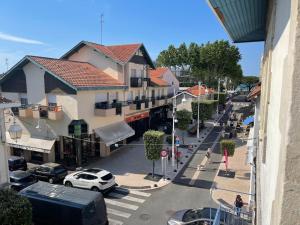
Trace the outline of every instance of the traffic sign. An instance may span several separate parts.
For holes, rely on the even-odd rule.
[[[162,150],[160,153],[160,156],[163,157],[167,157],[168,156],[168,152],[166,150]]]

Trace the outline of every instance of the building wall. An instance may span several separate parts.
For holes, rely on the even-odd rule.
[[[171,71],[171,70],[168,69],[166,73],[163,74],[163,79],[171,86],[167,88],[167,94],[170,95],[168,94],[173,94],[174,92],[174,88],[175,86],[175,93],[178,93],[179,89],[179,82],[175,76]],[[172,86],[173,84],[174,86]]]
[[[45,71],[37,66],[30,62],[31,63],[29,63],[23,67],[24,72],[26,76],[27,93],[28,103],[31,104],[37,104],[46,105],[45,91],[44,76]]]
[[[299,56],[300,44],[299,36],[300,27],[297,21],[299,21],[299,1],[283,0],[277,0],[275,5],[275,1],[270,1],[271,10],[268,16],[268,31],[261,71],[262,85],[261,106],[260,139],[258,157],[257,163],[258,167],[259,178],[257,202],[258,208],[258,215],[257,220],[259,225],[273,225],[298,224],[300,203],[295,199],[300,199],[300,178],[299,174],[300,166],[300,155],[299,151],[300,137],[299,129],[300,125],[299,117],[300,107],[300,96],[299,89],[300,83]]]
[[[80,48],[79,51],[73,54],[69,57],[69,60],[87,62],[91,64],[100,69],[111,76],[116,79],[120,79],[120,81],[123,81],[122,75],[121,77],[122,71],[123,73],[122,68],[118,67],[118,64],[111,59],[107,57],[103,54],[97,51],[96,51],[90,47],[86,46]]]
[[[96,94],[100,94],[101,93],[105,94],[109,91],[80,91],[77,95],[78,105],[78,115],[79,119],[83,119],[88,123],[89,127],[89,133],[92,133],[93,129],[94,129],[105,126],[109,124],[117,122],[125,120],[124,119],[124,115],[115,115],[103,117],[99,116],[95,116],[95,110]],[[124,95],[124,91],[118,91],[120,97]],[[112,94],[113,94],[117,91],[110,91],[108,92]]]

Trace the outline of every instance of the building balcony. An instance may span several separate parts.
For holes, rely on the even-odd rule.
[[[45,106],[37,105],[32,107],[32,117],[36,119],[45,118],[45,119],[56,120],[60,120],[64,117],[63,116],[62,106]],[[20,112],[19,113],[20,115]]]
[[[166,97],[164,96],[159,96],[161,97],[157,97],[157,106],[162,106],[166,104]]]
[[[122,115],[123,108],[123,104],[120,102],[116,102],[116,101],[112,103],[108,103],[106,100],[105,102],[101,102],[95,103],[95,116],[99,116],[104,117],[109,116]]]
[[[130,109],[131,110],[141,110],[145,108],[145,103],[140,100],[134,100],[134,101],[130,103],[129,101]]]
[[[28,118],[33,117],[33,112],[31,107],[29,106],[23,106],[19,108],[18,109],[18,114],[15,114],[15,111],[14,114],[20,116],[18,117]]]
[[[131,77],[130,80],[130,87],[143,87],[143,79],[140,77]]]
[[[143,78],[143,87],[146,88],[150,86],[151,84],[150,78]]]

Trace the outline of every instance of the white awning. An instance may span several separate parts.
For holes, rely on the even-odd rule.
[[[10,138],[10,136],[8,132],[6,132],[6,144],[11,147],[18,148],[26,150],[44,153],[50,153],[52,147],[53,147],[55,140],[50,140],[33,138],[28,135],[24,135],[24,133],[21,138],[16,141]]]
[[[126,122],[122,121],[116,123],[99,128],[95,129],[95,133],[99,136],[106,145],[107,146],[109,146],[113,144],[123,140],[134,135],[136,133],[135,132]]]

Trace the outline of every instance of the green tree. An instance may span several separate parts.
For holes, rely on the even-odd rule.
[[[15,192],[14,191],[5,189],[6,190],[0,190],[0,224],[3,225],[31,225],[32,223],[32,210],[31,205],[27,198],[23,197],[19,195]]]
[[[145,132],[143,136],[145,148],[145,155],[148,160],[152,160],[153,164],[152,178],[153,176],[154,178],[155,161],[159,159],[160,157],[160,153],[162,149],[163,145],[163,141],[164,133],[159,131],[152,130],[148,130],[150,131]]]
[[[243,78],[242,76],[240,83],[245,85],[247,86],[249,91],[250,91],[250,90],[255,84],[259,82],[259,77],[255,76],[244,76]]]
[[[235,142],[232,140],[225,139],[221,141],[220,144],[220,152],[223,156],[224,154],[224,149],[227,149],[228,155],[229,156],[233,156],[235,151]]]
[[[181,130],[182,132],[182,139],[184,145],[184,130],[185,132],[188,128],[189,123],[190,124],[192,116],[192,113],[185,109],[181,110],[176,112],[176,117],[178,121],[177,126],[177,128]]]
[[[214,100],[205,100],[199,102],[199,119],[201,122],[202,126],[204,126],[204,121],[210,119],[211,119],[213,113],[216,106],[216,101]],[[194,119],[197,119],[198,117],[198,102],[196,101],[194,101],[190,104],[192,104],[192,115]]]
[[[220,92],[219,95],[219,104],[221,105],[225,105],[226,101],[227,94],[225,93]],[[216,93],[218,92],[214,93],[214,100],[218,100],[218,93]]]

